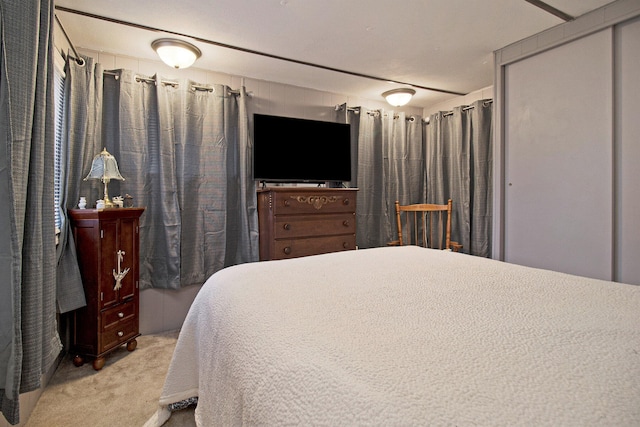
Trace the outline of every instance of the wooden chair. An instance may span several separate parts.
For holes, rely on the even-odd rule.
[[[392,246],[413,245],[417,245],[430,248],[447,249],[458,252],[463,246],[450,240],[451,232],[451,223],[452,201],[450,198],[447,203],[443,205],[433,204],[420,204],[400,205],[398,201],[395,202],[395,206],[398,232],[398,240],[388,243]],[[402,232],[406,230],[406,234]],[[403,216],[405,220],[403,223]]]

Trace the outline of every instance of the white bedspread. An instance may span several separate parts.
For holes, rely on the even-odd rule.
[[[160,400],[160,409],[147,425],[160,425],[170,415],[164,405],[197,395],[196,424],[202,426],[257,425],[399,425],[567,425],[640,426],[640,287],[590,279],[503,263],[456,253],[411,247],[391,247],[344,252],[282,261],[261,262],[230,267],[211,276],[198,295],[184,323]]]

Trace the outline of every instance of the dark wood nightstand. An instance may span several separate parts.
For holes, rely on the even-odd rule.
[[[87,305],[74,312],[73,329],[73,350],[76,354],[74,364],[81,367],[87,356],[94,358],[92,367],[98,371],[104,366],[106,354],[125,344],[130,352],[136,348],[139,333],[139,219],[145,208],[114,208],[112,209],[71,209],[69,213]]]

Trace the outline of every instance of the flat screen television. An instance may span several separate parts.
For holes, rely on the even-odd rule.
[[[260,114],[254,114],[253,165],[253,175],[255,180],[266,182],[309,182],[313,183],[330,182],[342,182],[351,180],[351,156],[350,125],[348,124]]]

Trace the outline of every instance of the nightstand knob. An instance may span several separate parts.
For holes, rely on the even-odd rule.
[[[289,207],[290,206],[290,202],[289,200],[285,200],[283,203],[283,204],[285,207]]]
[[[290,228],[291,228],[289,223],[285,223],[284,225],[283,223],[283,229],[286,230],[290,230]]]
[[[349,205],[350,204],[350,200],[347,198],[346,197],[343,201],[344,206],[345,205]]]
[[[345,249],[349,248],[349,243],[347,242],[343,242],[343,248]]]
[[[119,312],[118,315],[119,318],[123,318],[124,317],[124,313],[123,312]]]
[[[347,227],[349,226],[349,222],[348,220],[344,220],[343,222],[343,226]]]
[[[283,252],[287,255],[291,254],[291,247],[285,247],[283,250]]]
[[[120,331],[117,333],[118,337],[123,337],[124,333],[121,331]]]

